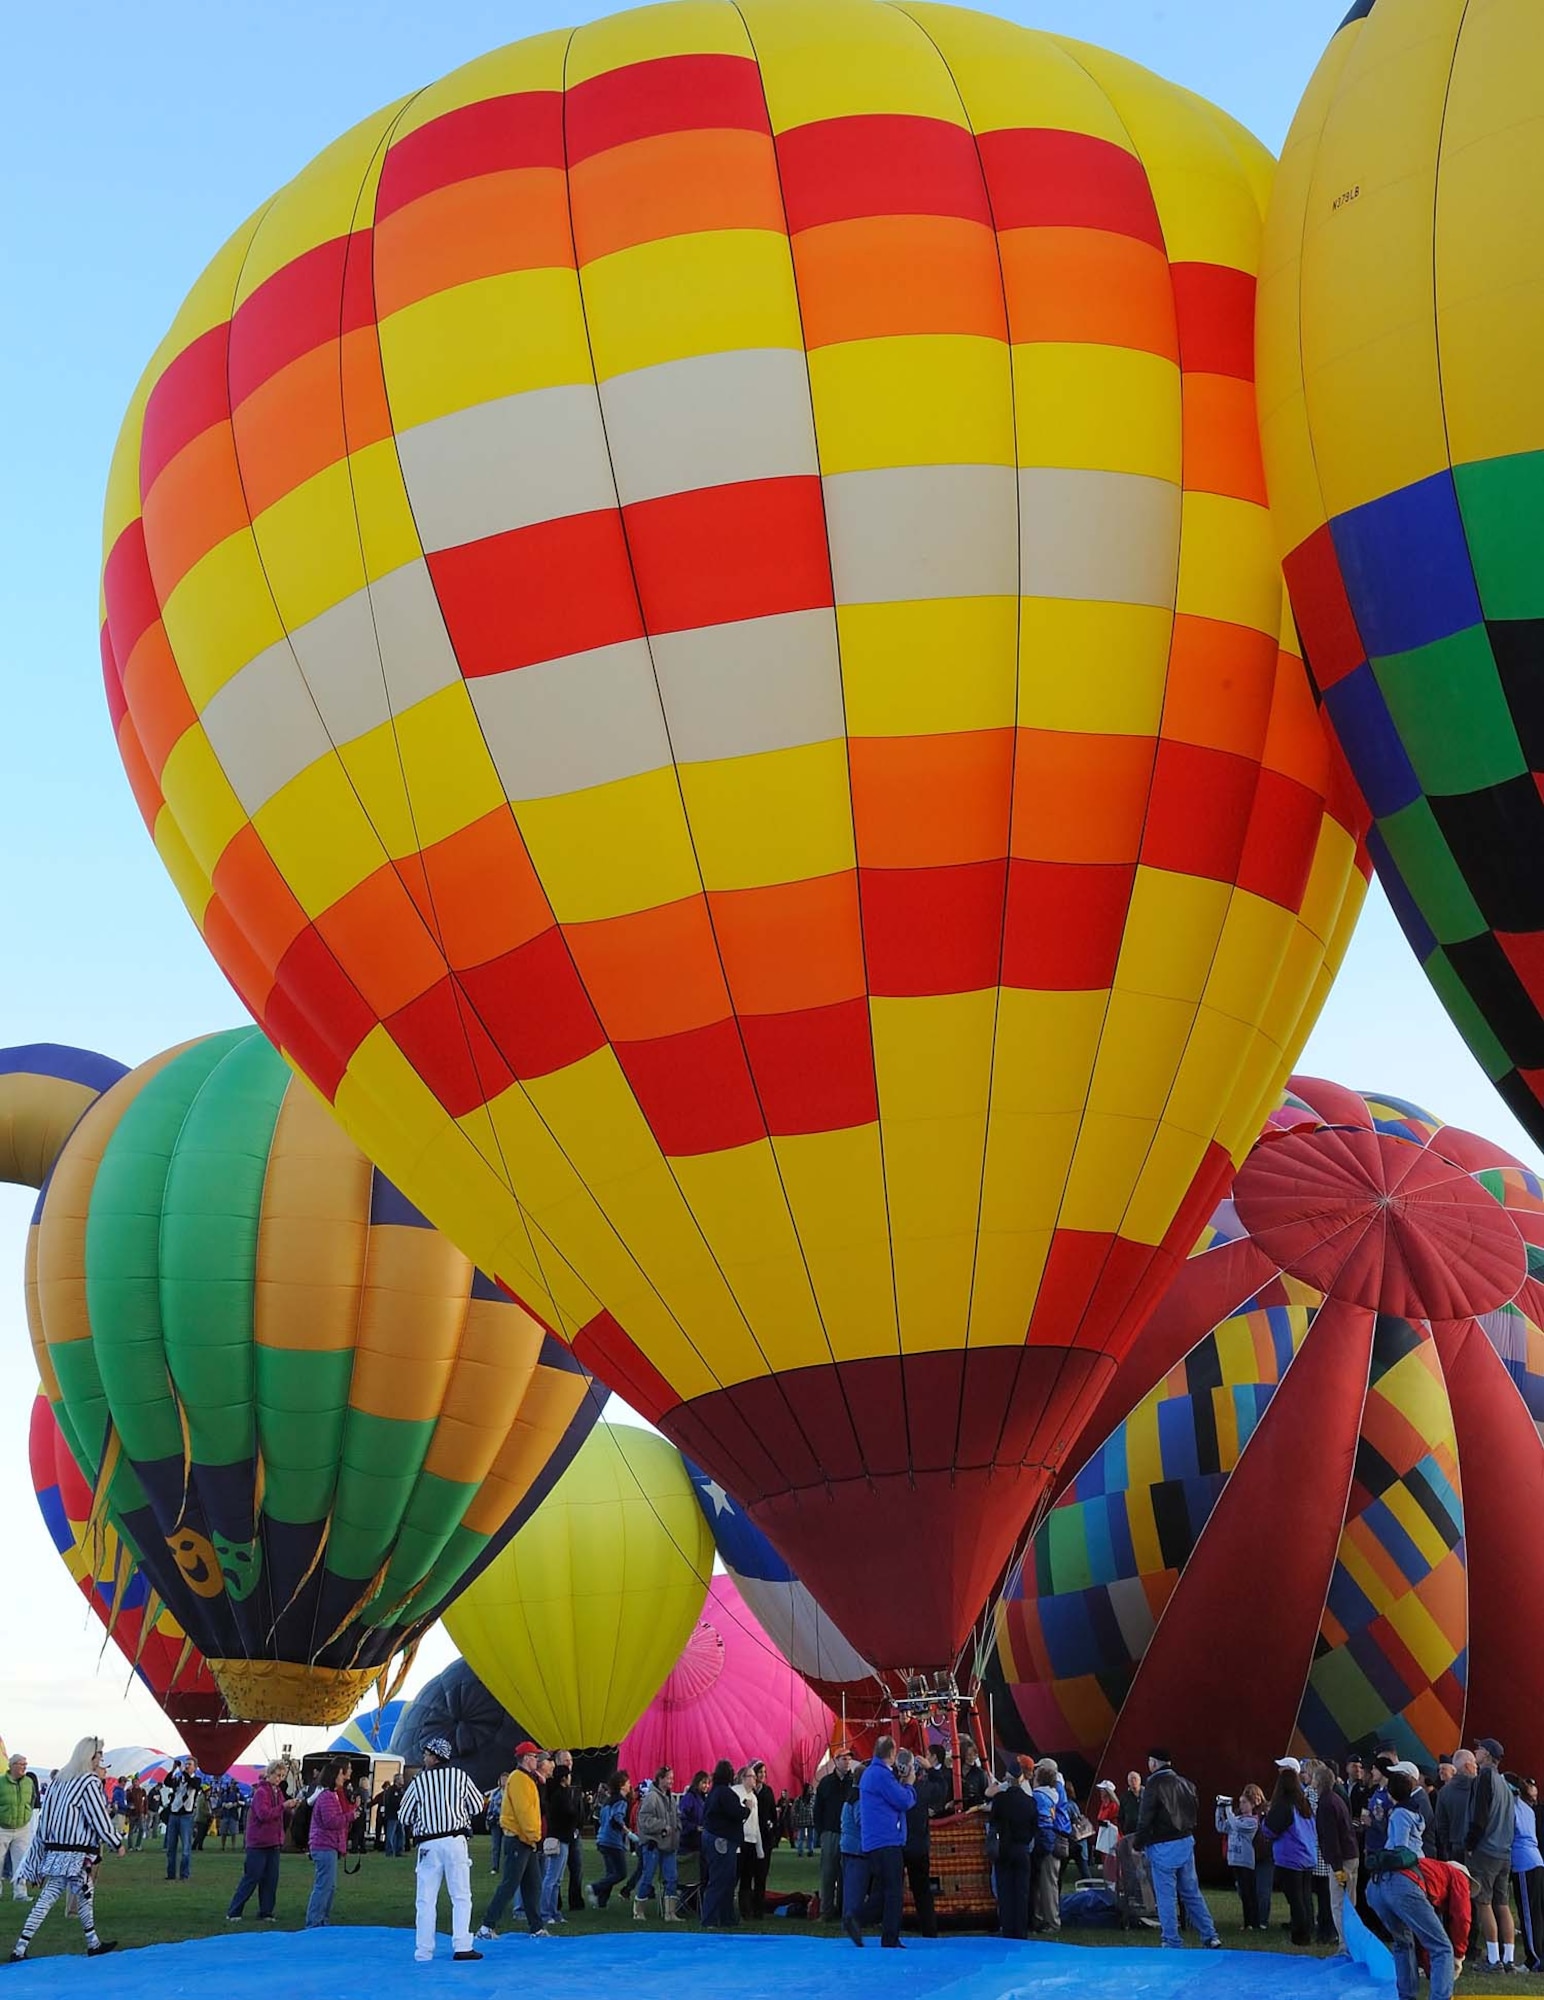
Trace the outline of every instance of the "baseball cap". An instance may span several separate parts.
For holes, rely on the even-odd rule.
[[[1147,1755],[1151,1761],[1161,1764],[1167,1764],[1171,1761],[1169,1751],[1165,1748],[1155,1747],[1149,1749]]]
[[[526,1739],[518,1745],[515,1753],[517,1757],[533,1756],[542,1754],[540,1746]]]
[[[1297,1758],[1289,1756],[1276,1759],[1275,1766],[1280,1770],[1289,1770],[1297,1774],[1301,1774],[1301,1763]]]
[[[1496,1738],[1487,1736],[1476,1739],[1476,1748],[1484,1751],[1494,1760],[1499,1763],[1505,1755],[1503,1746]]]
[[[1114,1793],[1116,1789],[1115,1783],[1111,1780],[1106,1779],[1098,1781],[1096,1789],[1104,1790]]]
[[[453,1750],[449,1741],[442,1737],[436,1737],[426,1741],[423,1746],[425,1753],[434,1755],[443,1761],[450,1762],[453,1757]]]
[[[1399,1772],[1418,1782],[1420,1778],[1420,1772],[1418,1768],[1411,1760],[1399,1760],[1388,1767],[1389,1776]]]

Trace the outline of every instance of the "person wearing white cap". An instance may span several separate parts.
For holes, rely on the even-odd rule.
[[[1418,1986],[1417,1945],[1425,1949],[1430,1962],[1430,2000],[1452,2000],[1455,1968],[1452,1942],[1420,1883],[1419,1867],[1423,1854],[1424,1825],[1411,1800],[1420,1779],[1408,1763],[1398,1762],[1389,1767],[1386,1780],[1391,1802],[1384,1845],[1366,1854],[1369,1905],[1387,1931],[1394,1960],[1398,2000],[1416,2000]]]
[[[1118,1791],[1114,1781],[1106,1778],[1098,1781],[1090,1803],[1095,1829],[1094,1847],[1100,1857],[1102,1870],[1106,1880],[1114,1887],[1118,1876],[1117,1850],[1120,1836]]]
[[[1300,1760],[1289,1756],[1275,1759],[1278,1776],[1272,1798],[1265,1815],[1264,1830],[1272,1843],[1276,1882],[1287,1898],[1291,1921],[1291,1942],[1304,1948],[1312,1944],[1312,1876],[1318,1853],[1314,1804],[1302,1785]]]

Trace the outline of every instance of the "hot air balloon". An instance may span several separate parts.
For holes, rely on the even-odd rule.
[[[1150,1327],[1149,1346],[1116,1376],[1129,1413],[1105,1435],[1092,1426],[1081,1468],[1045,1520],[997,1613],[985,1678],[999,1732],[1015,1745],[1068,1756],[1072,1769],[1119,1777],[1153,1738],[1163,1739],[1205,1796],[1266,1773],[1281,1753],[1336,1758],[1389,1741],[1424,1768],[1479,1733],[1497,1735],[1520,1770],[1544,1760],[1544,1730],[1534,1693],[1544,1629],[1544,1568],[1536,1526],[1544,1511],[1544,1190],[1537,1175],[1497,1147],[1402,1101],[1297,1079]]]
[[[536,1513],[446,1612],[445,1628],[475,1675],[507,1711],[520,1717],[541,1744],[577,1750],[618,1743],[644,1710],[678,1657],[702,1609],[713,1562],[713,1541],[677,1451],[664,1440],[633,1426],[598,1424]]]
[[[714,1576],[700,1618],[656,1696],[619,1746],[619,1766],[648,1777],[664,1765],[672,1766],[678,1790],[688,1785],[697,1769],[711,1771],[719,1758],[728,1758],[738,1769],[753,1758],[764,1760],[774,1792],[797,1791],[813,1778],[827,1755],[836,1725],[834,1714],[785,1659],[751,1613],[731,1578]]]
[[[427,1682],[407,1704],[386,1747],[406,1765],[421,1765],[424,1745],[438,1735],[449,1741],[459,1763],[485,1791],[491,1791],[501,1775],[513,1770],[518,1743],[529,1738],[530,1732],[510,1715],[459,1657]]]
[[[48,1400],[40,1393],[34,1401],[29,1428],[29,1466],[42,1517],[58,1552],[92,1610],[169,1719],[174,1722],[201,1769],[217,1776],[226,1772],[257,1734],[257,1724],[232,1720],[208,1666],[169,1611],[157,1599],[128,1547],[105,1520],[90,1528],[91,1490],[70,1454]]]
[[[592,1368],[738,1497],[867,1658],[881,1666],[946,1665],[1148,1301],[1193,1241],[1302,1043],[1361,896],[1353,824],[1299,663],[1278,645],[1281,605],[1251,399],[1254,277],[1269,157],[1225,115],[1112,55],[951,7],[858,0],[689,0],[530,39],[486,57],[356,126],[241,227],[196,284],[130,404],[106,498],[102,650],[124,765],[165,864],[238,993],[383,1171]]]
[[[906,1692],[902,1675],[881,1675],[852,1646],[737,1501],[715,1480],[687,1461],[686,1469],[715,1541],[716,1551],[753,1619],[796,1673],[840,1718],[842,1739],[870,1748],[873,1736],[889,1721],[892,1696]]]
[[[333,1751],[362,1753],[373,1757],[389,1750],[397,1728],[410,1705],[404,1698],[395,1700],[356,1715],[328,1746]]]
[[[1259,318],[1259,404],[1270,493],[1294,609],[1324,706],[1375,817],[1370,850],[1399,922],[1453,1021],[1514,1115],[1544,1145],[1544,816],[1536,773],[1544,769],[1544,718],[1535,691],[1543,665],[1544,406],[1537,362],[1544,331],[1544,17],[1526,0],[1471,7],[1461,0],[1379,0],[1352,8],[1322,61],[1292,127],[1269,210]]]
[[[573,1354],[477,1272],[360,1153],[254,1028],[191,1042],[132,1071],[87,1110],[51,1168],[29,1245],[29,1319],[39,1368],[69,1449],[157,1593],[206,1659],[232,1714],[249,1721],[341,1722],[546,1493],[593,1421],[593,1398]]]

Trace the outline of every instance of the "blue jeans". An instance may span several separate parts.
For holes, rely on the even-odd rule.
[[[1149,1864],[1159,1916],[1163,1944],[1177,1948],[1181,1942],[1178,1924],[1178,1905],[1182,1904],[1187,1917],[1196,1928],[1204,1943],[1217,1936],[1215,1925],[1200,1890],[1194,1860],[1194,1836],[1185,1836],[1179,1839],[1151,1844],[1145,1850]]]
[[[541,1922],[546,1926],[560,1921],[561,1886],[567,1858],[567,1847],[560,1845],[556,1853],[544,1855],[540,1903]]]
[[[394,1815],[385,1822],[385,1851],[388,1855],[399,1856],[403,1853],[403,1831],[399,1818]]]
[[[623,1882],[627,1872],[626,1849],[609,1845],[598,1845],[597,1851],[602,1861],[605,1872],[603,1878],[593,1886],[597,1906],[603,1908],[608,1906],[611,1890]]]
[[[340,1857],[335,1849],[311,1849],[310,1856],[315,1872],[314,1885],[308,1902],[305,1921],[305,1928],[322,1927],[328,1923],[335,1892]]]
[[[651,1843],[645,1845],[642,1851],[642,1868],[635,1899],[640,1902],[647,1901],[651,1895],[656,1871],[662,1876],[662,1893],[673,1898],[678,1894],[678,1865],[675,1851],[664,1853]]]
[[[499,1922],[518,1894],[529,1931],[533,1933],[542,1928],[541,1915],[543,1857],[539,1848],[530,1846],[506,1831],[502,1843],[502,1868],[501,1879],[485,1912],[483,1923],[489,1930],[496,1930]]]
[[[227,1911],[229,1916],[240,1916],[255,1888],[258,1896],[258,1916],[264,1918],[272,1917],[274,1913],[280,1866],[280,1849],[276,1847],[249,1848],[245,1850],[243,1875]]]
[[[703,1927],[725,1929],[736,1926],[737,1920],[735,1894],[738,1870],[739,1844],[735,1839],[711,1835],[705,1831],[703,1835],[702,1861],[704,1888],[701,1919]]]
[[[181,1879],[190,1879],[194,1817],[192,1813],[168,1814],[164,1844],[167,1860],[166,1879],[172,1879],[180,1873]]]
[[[1415,2000],[1419,1978],[1415,1949],[1417,1941],[1426,1948],[1430,1959],[1430,2000],[1452,2000],[1455,1971],[1453,1950],[1443,1925],[1421,1889],[1404,1874],[1393,1872],[1378,1874],[1369,1881],[1366,1899],[1389,1933],[1399,2000]]]
[[[490,1873],[499,1874],[501,1866],[504,1835],[500,1824],[496,1818],[490,1829]]]

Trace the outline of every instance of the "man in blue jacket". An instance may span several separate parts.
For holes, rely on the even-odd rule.
[[[915,1791],[898,1780],[894,1771],[897,1744],[888,1734],[877,1741],[873,1759],[860,1778],[858,1798],[861,1843],[867,1868],[868,1891],[860,1910],[845,1909],[842,1925],[855,1945],[863,1947],[862,1924],[881,1921],[882,1948],[901,1949],[900,1928],[903,1900],[906,1817],[916,1803]]]

